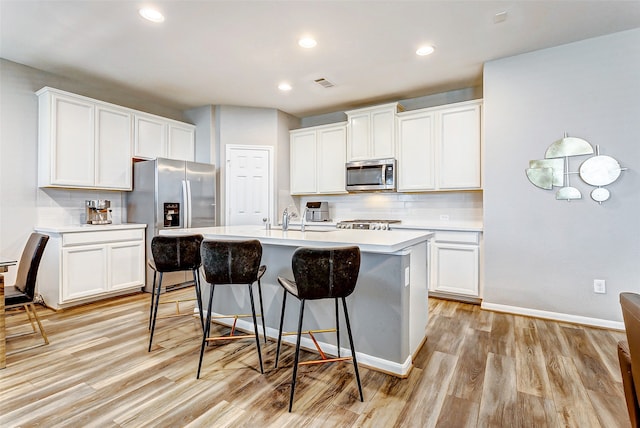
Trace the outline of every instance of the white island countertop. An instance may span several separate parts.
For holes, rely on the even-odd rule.
[[[224,226],[204,228],[176,229],[164,229],[159,232],[163,235],[201,234],[207,239],[257,239],[265,244],[288,246],[318,246],[323,247],[353,245],[358,245],[363,252],[392,254],[403,250],[409,247],[427,240],[433,236],[432,232],[420,231],[394,230],[390,231],[378,230],[356,230],[306,227],[305,232],[301,232],[298,228],[285,231],[275,227],[267,231],[264,226],[246,225],[242,226]]]

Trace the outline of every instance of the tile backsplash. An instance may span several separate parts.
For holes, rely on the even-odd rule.
[[[396,219],[409,224],[413,223],[418,224],[447,221],[461,223],[482,223],[483,199],[481,190],[462,192],[403,193],[355,193],[344,195],[329,195],[307,196],[300,197],[297,209],[304,207],[307,201],[328,201],[331,218],[336,221],[359,219]]]
[[[112,220],[114,224],[126,223],[126,204],[124,192],[116,191],[88,190],[65,189],[49,188],[37,188],[38,226],[74,226],[86,223],[85,201],[93,199],[106,199],[111,201],[112,216]]]

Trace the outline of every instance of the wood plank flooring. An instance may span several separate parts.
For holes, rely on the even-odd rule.
[[[351,363],[337,363],[300,367],[293,413],[287,411],[294,348],[285,345],[278,368],[274,370],[275,342],[271,340],[263,349],[265,375],[260,375],[254,342],[249,338],[207,348],[200,380],[195,379],[200,345],[200,322],[192,316],[158,320],[152,353],[147,352],[149,294],[137,294],[57,312],[38,307],[51,345],[7,356],[7,368],[0,371],[0,427],[11,427],[347,427],[629,427],[618,365],[616,345],[625,333],[480,310],[479,306],[431,298],[427,343],[416,355],[415,366],[407,380],[360,367],[365,402],[359,402]],[[28,325],[24,313],[10,316],[6,325],[12,333]],[[17,337],[6,344],[9,351],[38,339]],[[193,293],[190,289],[175,291],[176,295]],[[226,328],[216,325],[212,329],[227,332]],[[171,304],[161,310],[172,312]]]

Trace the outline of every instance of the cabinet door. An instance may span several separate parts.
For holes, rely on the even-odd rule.
[[[78,186],[82,187],[94,185],[94,104],[82,100],[56,95],[52,96],[53,110],[51,146],[51,184],[65,186]]]
[[[438,185],[440,189],[472,189],[481,187],[481,133],[480,106],[476,104],[442,111],[440,115],[439,138],[439,156],[440,164]]]
[[[95,163],[96,167],[95,186],[103,188],[131,190],[132,186],[132,115],[125,111],[100,106],[96,107],[96,143],[95,147],[96,153]]]
[[[195,161],[195,128],[172,123],[169,123],[168,128],[168,151],[166,157],[172,159],[190,161]]]
[[[103,245],[86,245],[82,246],[65,248],[62,249],[62,275],[61,302],[88,297],[101,294],[107,291],[107,248]]]
[[[371,117],[369,113],[351,115],[349,118],[349,135],[347,143],[347,155],[348,161],[371,159],[370,139],[371,125]]]
[[[479,247],[474,245],[469,245],[435,242],[432,246],[432,290],[440,292],[446,292],[478,297],[479,293],[478,285],[479,281],[478,269],[479,263]]]
[[[138,114],[135,114],[135,121],[134,156],[149,159],[154,159],[160,157],[166,157],[167,150],[166,145],[166,122],[155,117]]]
[[[398,122],[398,191],[412,191],[431,190],[435,189],[435,172],[434,113],[425,113],[401,117]]]
[[[335,129],[326,129],[318,130],[317,137],[318,150],[317,151],[318,161],[317,165],[318,183],[318,193],[346,193],[345,184],[346,142],[346,128],[343,126]]]
[[[317,192],[317,178],[316,161],[317,157],[316,148],[316,131],[311,131],[291,134],[290,149],[290,188],[291,194],[308,194]]]
[[[110,291],[128,288],[143,287],[145,278],[144,243],[140,241],[126,242],[109,245],[109,267],[110,279],[108,287]]]
[[[388,109],[383,110],[385,111],[373,112],[371,114],[371,159],[394,158],[395,156],[394,144],[395,130],[395,112]]]

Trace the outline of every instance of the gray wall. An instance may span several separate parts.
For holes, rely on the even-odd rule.
[[[37,182],[38,101],[35,92],[44,86],[48,86],[131,108],[179,120],[185,120],[181,111],[158,104],[143,94],[137,94],[130,90],[97,83],[77,81],[45,72],[0,58],[0,253],[12,257],[19,257],[29,235],[36,225],[58,225],[79,224],[84,213],[84,200],[89,199],[108,199],[112,201],[114,222],[121,222],[123,210],[122,192],[55,189],[38,189]],[[10,269],[6,276],[7,284],[13,283],[16,269]]]
[[[484,302],[614,321],[622,321],[618,294],[623,291],[640,291],[640,74],[640,29],[638,29],[490,62],[485,65],[484,74],[485,149],[484,166],[484,243],[485,276]],[[547,147],[566,133],[600,146],[601,154],[613,156],[628,170],[623,172],[619,180],[607,187],[612,198],[600,205],[590,199],[589,192],[594,188],[584,183],[574,174],[570,183],[582,191],[583,199],[570,202],[555,200],[555,191],[542,190],[529,183],[524,172],[529,160],[543,158]],[[593,280],[597,279],[606,279],[607,294],[593,294]],[[588,156],[571,158],[570,170],[575,171]]]

